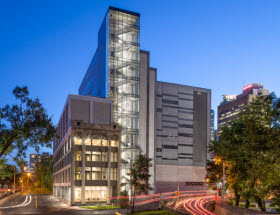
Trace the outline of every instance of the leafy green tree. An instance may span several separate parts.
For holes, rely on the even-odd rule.
[[[38,152],[40,147],[40,146],[51,147],[51,141],[56,132],[54,125],[52,123],[51,119],[48,115],[46,110],[40,102],[38,98],[32,99],[29,96],[29,92],[27,87],[17,87],[13,91],[14,96],[19,102],[15,104],[11,105],[7,105],[0,109],[0,158],[6,153],[10,152],[14,149],[18,150],[17,151],[17,157],[24,155],[28,147],[34,147]]]
[[[23,159],[26,155],[26,150],[30,147],[34,147],[38,153],[40,146],[51,147],[51,143],[52,139],[56,132],[54,125],[52,123],[51,119],[48,115],[46,110],[41,103],[38,98],[33,99],[29,97],[29,92],[27,87],[16,87],[13,91],[14,96],[17,101],[14,105],[7,105],[4,107],[0,108],[0,176],[3,177],[9,176],[12,173],[5,169],[7,161],[4,157],[15,150],[16,155],[13,159],[21,169],[24,162]]]
[[[273,94],[268,96],[258,95],[238,116],[238,117],[227,126],[222,128],[221,136],[218,141],[211,143],[210,150],[212,152],[216,155],[222,157],[223,161],[229,163],[229,173],[228,182],[235,193],[236,199],[240,194],[246,201],[246,207],[249,207],[251,199],[253,199],[257,202],[259,207],[262,211],[266,211],[265,205],[265,201],[272,193],[274,184],[279,183],[280,167],[280,163],[279,159],[280,155],[280,100]]]
[[[147,195],[149,191],[153,189],[150,185],[149,183],[149,179],[151,176],[149,173],[149,168],[151,165],[151,163],[152,159],[148,158],[144,155],[142,155],[140,154],[130,169],[130,176],[131,184],[133,188],[133,193],[134,199],[133,197],[132,213],[134,212],[134,208],[135,198],[136,193],[138,194],[142,194],[142,193]]]
[[[39,160],[36,162],[35,169],[35,183],[33,183],[39,187],[40,187],[42,193],[43,190],[47,191],[52,192],[53,182],[53,169],[52,160],[52,156],[48,156],[46,157],[42,157],[40,161]]]

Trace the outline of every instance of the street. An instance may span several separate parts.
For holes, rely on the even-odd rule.
[[[17,197],[16,202],[12,201],[0,207],[0,215],[4,215],[27,214],[69,214],[73,215],[88,214],[95,214],[108,215],[115,214],[115,210],[97,211],[92,210],[88,209],[83,209],[76,207],[70,207],[66,204],[62,202],[58,199],[51,195],[46,195],[38,194],[40,195],[36,195],[37,201],[37,209],[36,206],[36,202],[35,195],[23,196],[21,196]]]

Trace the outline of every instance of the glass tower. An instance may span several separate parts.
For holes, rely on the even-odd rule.
[[[105,17],[98,34],[98,47],[93,59],[83,80],[79,90],[79,95],[85,95],[109,98],[114,101],[113,110],[113,120],[122,126],[121,146],[122,156],[122,165],[121,176],[126,176],[130,166],[134,161],[139,152],[139,93],[140,47],[140,14],[112,7],[110,7]],[[125,179],[122,183],[126,183]]]

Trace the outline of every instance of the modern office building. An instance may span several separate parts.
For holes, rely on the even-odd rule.
[[[150,67],[150,52],[140,50],[140,14],[112,7],[109,7],[98,34],[98,47],[91,62],[79,89],[79,95],[108,98],[113,101],[113,122],[118,123],[122,128],[120,144],[121,148],[121,176],[127,177],[127,172],[139,153],[144,154],[153,159],[150,169],[151,178],[150,183],[154,188],[154,192],[174,191],[174,186],[177,190],[177,183],[180,183],[181,189],[189,189],[185,185],[191,182],[199,182],[203,184],[206,174],[205,169],[207,157],[207,146],[210,141],[211,107],[211,90],[207,89],[157,81],[157,69]],[[122,179],[122,189],[130,190],[126,180]]]
[[[30,172],[33,172],[31,173],[35,172],[36,164],[36,163],[41,161],[42,157],[47,157],[51,156],[48,152],[44,152],[41,154],[30,154]]]
[[[108,98],[114,100],[113,109],[113,121],[122,126],[122,134],[121,138],[122,146],[122,175],[125,176],[139,152],[139,89],[140,85],[139,81],[140,59],[140,14],[116,8],[110,7],[106,14],[98,34],[98,47],[91,63],[79,89],[79,95],[94,96]]]
[[[211,141],[214,141],[215,137],[214,130],[215,132],[214,125],[214,114],[215,116],[214,111],[215,110],[211,109]]]
[[[243,91],[242,94],[235,96],[237,95],[225,95],[223,96],[223,100],[219,106],[218,107],[218,132],[220,135],[221,129],[224,125],[225,126],[237,116],[255,97],[261,94],[262,95],[267,95],[269,94],[269,90],[265,89],[263,89],[263,84],[261,83],[254,83],[243,87]]]
[[[88,96],[68,95],[68,97],[60,118],[58,125],[58,136],[54,138],[53,149],[54,154],[53,163],[53,194],[65,202],[70,205],[81,205],[90,204],[98,202],[106,202],[108,197],[119,195],[120,189],[120,164],[121,162],[119,145],[121,136],[121,127],[117,124],[113,123],[113,100]]]

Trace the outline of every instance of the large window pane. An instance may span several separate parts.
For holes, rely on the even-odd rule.
[[[75,167],[75,180],[81,180],[81,167]]]
[[[91,151],[86,151],[86,154],[85,155],[86,161],[91,161]]]
[[[102,146],[108,146],[108,141],[106,140],[102,140]]]
[[[111,140],[111,147],[118,147],[118,141],[114,140]]]
[[[82,140],[83,139],[79,138],[74,137],[74,144],[77,145],[82,145]]]
[[[101,168],[96,167],[92,167],[92,180],[101,180]]]
[[[81,202],[81,188],[75,188],[75,202]]]
[[[117,153],[115,152],[111,152],[111,162],[117,162]]]
[[[85,145],[91,145],[91,139],[85,139],[84,143],[85,141]]]
[[[92,155],[92,161],[101,161],[101,152],[94,152],[93,150]]]
[[[116,168],[111,168],[111,180],[117,180],[117,175],[116,172],[117,174]]]
[[[107,174],[108,169],[106,168],[102,168],[102,180],[107,180],[107,178],[108,172]]]
[[[75,154],[75,160],[77,161],[81,161],[81,151],[76,151]]]
[[[86,180],[91,180],[91,167],[86,167],[85,170],[85,176]]]
[[[102,152],[102,161],[107,161],[107,152]]]
[[[92,145],[95,146],[101,146],[101,140],[99,139],[92,139]]]

